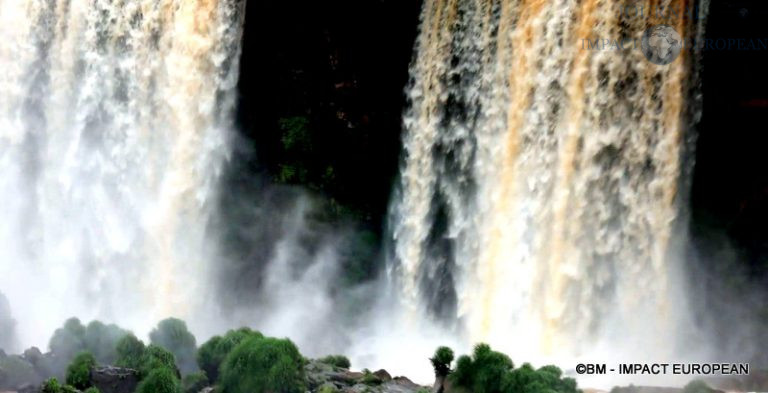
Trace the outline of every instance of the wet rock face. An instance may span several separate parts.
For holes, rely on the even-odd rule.
[[[138,385],[138,381],[137,370],[108,366],[104,367],[96,367],[91,372],[91,379],[94,386],[102,393],[133,393]]]
[[[304,367],[308,380],[310,391],[315,392],[364,393],[415,393],[421,391],[429,391],[429,388],[417,384],[404,377],[392,377],[387,371],[382,369],[374,372],[357,372],[312,360]]]

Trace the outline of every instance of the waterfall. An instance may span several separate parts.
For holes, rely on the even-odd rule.
[[[103,318],[143,332],[160,319],[171,315],[194,319],[206,299],[205,276],[216,250],[205,227],[214,211],[217,180],[228,156],[237,78],[244,2],[240,0],[0,0],[0,181],[0,288],[12,302],[23,343],[40,345],[66,317]]]
[[[581,356],[601,346],[617,352],[619,345],[638,352],[632,361],[653,349],[674,350],[676,328],[685,318],[684,286],[679,244],[684,241],[682,200],[686,196],[693,126],[699,113],[695,88],[697,50],[684,49],[676,61],[664,66],[648,62],[639,47],[647,27],[667,23],[685,38],[701,38],[703,29],[700,16],[707,8],[687,0],[654,0],[645,9],[676,9],[675,17],[648,12],[640,17],[625,10],[641,4],[616,0],[425,0],[404,117],[404,159],[390,219],[392,246],[388,275],[410,319],[433,319],[464,335],[468,343],[488,342],[526,360],[540,356]],[[637,49],[591,49],[584,41],[599,39],[637,42]]]

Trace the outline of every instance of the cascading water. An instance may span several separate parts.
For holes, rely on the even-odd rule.
[[[23,344],[38,344],[68,317],[103,318],[143,332],[160,319],[173,315],[192,319],[206,298],[204,276],[215,251],[206,234],[206,224],[212,212],[216,182],[227,155],[238,68],[244,0],[33,0],[0,1],[0,206],[0,289],[12,302]]]
[[[590,49],[585,40],[637,40],[638,45],[647,27],[666,22],[687,39],[701,38],[704,4],[682,0],[650,1],[643,16],[626,12],[627,7],[640,7],[640,3],[615,0],[497,0],[427,0],[424,5],[409,89],[410,109],[405,113],[404,164],[390,219],[394,244],[389,273],[412,320],[426,314],[442,320],[455,321],[469,344],[485,340],[521,359],[576,357],[594,353],[600,344],[617,353],[620,346],[637,351],[629,361],[663,350],[675,351],[675,328],[684,318],[680,259],[676,254],[677,233],[682,217],[679,201],[686,193],[687,154],[697,110],[694,86],[696,50],[685,49],[678,59],[665,67],[647,62],[641,50]],[[675,9],[674,17],[649,10]]]

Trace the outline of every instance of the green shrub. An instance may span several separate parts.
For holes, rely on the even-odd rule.
[[[65,322],[63,327],[56,330],[49,342],[49,348],[57,357],[68,363],[73,359],[75,355],[86,350],[85,339],[86,328],[82,324],[78,318],[70,318]]]
[[[41,392],[44,393],[61,393],[62,391],[62,387],[61,385],[56,378],[50,378],[44,382],[41,388]]]
[[[84,393],[100,393],[99,389],[95,387],[90,387],[83,392]]]
[[[186,375],[182,380],[182,390],[186,393],[197,393],[209,385],[209,381],[204,371],[200,371]]]
[[[143,342],[137,338],[132,334],[128,334],[118,341],[116,348],[117,359],[116,362],[116,366],[139,370],[143,362],[146,348]]]
[[[436,351],[434,355],[430,360],[432,364],[436,377],[444,377],[448,375],[451,371],[450,366],[454,359],[454,354],[453,350],[444,346],[440,346]]]
[[[363,370],[363,374],[364,374],[361,380],[362,383],[366,385],[380,385],[383,381],[377,376],[373,374],[370,370],[366,368],[366,369]]]
[[[494,351],[486,344],[477,344],[474,349],[473,355],[471,358],[465,355],[458,359],[456,369],[452,375],[454,383],[458,386],[466,388],[475,393],[483,393],[500,392],[503,378],[512,370],[513,364],[509,357],[499,352]]]
[[[67,369],[66,376],[66,383],[78,389],[83,390],[91,386],[90,373],[93,368],[96,364],[96,361],[93,355],[89,352],[82,352],[77,355]]]
[[[554,366],[548,366],[542,367],[537,370],[526,363],[522,367],[515,369],[511,360],[504,354],[494,351],[486,344],[478,344],[475,348],[472,356],[462,356],[458,359],[455,371],[448,376],[456,386],[475,393],[578,393],[576,382],[571,378],[562,378],[562,373],[560,369]]]
[[[41,393],[79,393],[79,391],[73,387],[68,385],[61,385],[56,378],[50,378],[44,382],[41,388]]]
[[[335,367],[344,368],[348,369],[352,366],[349,360],[346,356],[340,355],[330,355],[323,358],[319,359],[319,362],[331,365]]]
[[[166,368],[172,371],[176,377],[180,379],[180,373],[177,367],[174,355],[169,351],[153,344],[146,347],[143,356],[142,365],[139,367],[140,379],[148,375],[154,370],[160,368]]]
[[[181,388],[179,380],[173,371],[166,367],[160,367],[152,370],[140,383],[137,388],[136,393],[181,393]]]
[[[253,393],[303,393],[306,389],[306,381],[303,366],[303,358],[294,344],[288,339],[265,338],[251,337],[238,344],[226,357],[221,367],[220,384],[223,393],[240,393],[244,392]]]
[[[239,344],[247,338],[263,338],[262,334],[247,328],[228,331],[223,337],[219,336],[214,336],[200,347],[197,353],[197,361],[199,366],[206,374],[211,384],[216,383],[219,378],[220,367],[228,354]]]
[[[84,340],[85,348],[92,353],[97,361],[102,364],[114,364],[117,359],[116,345],[124,337],[130,333],[114,324],[106,325],[99,321],[91,321],[85,329]]]
[[[150,333],[150,340],[152,344],[157,345],[166,349],[174,355],[180,369],[183,374],[187,374],[198,370],[195,357],[197,350],[195,337],[189,331],[185,322],[179,319],[173,318],[169,318],[160,322],[156,328]]]
[[[523,393],[555,392],[568,393],[574,393],[578,392],[575,380],[571,378],[562,378],[562,371],[558,368],[554,366],[545,366],[536,370],[530,364],[526,363],[523,366],[512,371],[504,380],[505,392],[511,391]]]
[[[318,393],[338,393],[338,389],[337,389],[332,385],[324,385],[319,388]]]

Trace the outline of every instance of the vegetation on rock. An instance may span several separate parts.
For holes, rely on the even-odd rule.
[[[139,384],[136,391],[138,393],[182,393],[181,386],[178,376],[168,367],[159,367],[152,370]]]
[[[436,377],[444,377],[448,375],[451,371],[450,366],[454,359],[454,353],[452,349],[444,346],[440,346],[436,351],[434,355],[430,360],[432,364]]]
[[[197,350],[195,337],[189,331],[185,322],[176,318],[169,318],[160,322],[156,328],[149,334],[151,343],[166,349],[175,356],[179,368],[182,374],[188,374],[197,370],[197,364],[195,359]]]
[[[347,357],[343,355],[329,355],[318,360],[322,363],[328,364],[336,367],[348,369],[351,367],[351,363]]]
[[[451,382],[456,386],[475,393],[578,393],[576,382],[573,378],[563,378],[561,370],[554,366],[545,366],[535,370],[530,364],[526,363],[521,367],[515,368],[510,358],[505,354],[492,350],[488,344],[477,344],[474,349],[472,356],[464,355],[457,360],[455,370],[448,376]]]
[[[239,393],[243,392],[256,393],[302,393],[306,391],[306,379],[304,371],[304,361],[296,346],[288,339],[265,338],[251,337],[238,344],[226,357],[221,367],[220,384],[223,393]]]
[[[88,389],[91,385],[90,376],[91,371],[96,365],[96,358],[89,352],[82,352],[77,355],[67,369],[66,378],[66,383],[80,390]]]
[[[215,336],[210,339],[200,347],[197,353],[197,361],[199,366],[206,374],[210,383],[216,383],[219,378],[220,368],[226,357],[235,347],[247,338],[264,338],[260,332],[254,331],[248,328],[242,328],[235,330],[230,330],[223,336]]]
[[[198,371],[184,376],[182,380],[182,389],[184,393],[198,393],[206,387],[209,386],[209,381],[204,371]]]

